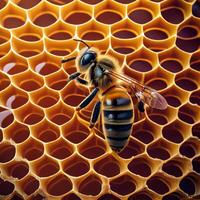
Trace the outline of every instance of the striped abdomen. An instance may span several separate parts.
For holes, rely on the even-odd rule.
[[[103,109],[102,107],[103,115],[103,129],[108,142],[113,151],[121,151],[126,145],[128,141],[130,135],[132,131],[132,127],[134,119],[134,113],[133,104],[130,95],[126,92],[125,88],[124,90],[120,88],[113,88],[106,93],[103,99]]]

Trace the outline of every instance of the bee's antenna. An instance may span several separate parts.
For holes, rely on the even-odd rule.
[[[65,60],[61,60],[61,63],[65,63],[71,61],[71,60],[75,60],[77,58],[75,57],[71,57],[73,58],[69,58]]]
[[[76,39],[72,39],[75,41],[81,42],[88,47],[89,50],[90,47],[87,43],[82,40]]]

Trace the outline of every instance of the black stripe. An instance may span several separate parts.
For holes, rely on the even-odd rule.
[[[126,140],[130,137],[111,137],[107,136],[108,139],[116,141],[121,141]]]
[[[112,148],[115,148],[120,149],[124,147],[125,146],[120,146],[112,145],[110,144],[111,149]]]
[[[132,118],[133,114],[133,110],[116,110],[118,111],[114,110],[110,111],[106,110],[105,112],[104,110],[104,114],[105,118],[109,121],[120,120],[127,120]]]
[[[121,98],[123,97],[120,98],[106,99],[104,103],[105,106],[111,106],[115,107],[118,106],[122,106],[129,105],[131,103],[130,99],[126,98]]]
[[[106,127],[107,131],[112,132],[112,131],[121,132],[130,130],[132,126],[132,124],[105,124],[105,129]]]

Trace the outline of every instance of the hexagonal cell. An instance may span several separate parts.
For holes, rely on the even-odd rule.
[[[1,64],[2,71],[10,75],[16,75],[16,74],[18,75],[23,72],[27,70],[28,68],[28,63],[26,59],[18,55],[12,51],[10,51],[7,55],[2,58],[0,62]]]
[[[46,145],[46,149],[48,154],[57,159],[58,159],[62,160],[67,158],[72,155],[74,151],[74,147],[68,142],[62,138],[59,139],[50,143]]]
[[[9,77],[4,73],[0,72],[0,91],[2,91],[8,87],[11,83]]]
[[[145,149],[144,145],[141,143],[137,141],[131,137],[130,137],[129,141],[125,148],[118,154],[119,156],[125,159],[128,159],[132,157],[143,153]]]
[[[176,154],[177,150],[177,146],[174,144],[170,143],[167,141],[161,138],[162,139],[159,139],[151,144],[147,147],[147,153],[148,153],[150,157],[155,158],[162,160],[167,160],[172,156]]]
[[[46,77],[45,78],[45,79],[47,86],[54,90],[61,90],[65,87],[67,83],[67,79],[68,77],[66,73],[62,70],[60,70],[51,74]]]
[[[95,196],[99,194],[101,192],[102,188],[102,181],[98,178],[99,177],[93,174],[91,174],[82,180],[80,182],[78,186],[78,191],[83,194],[88,195]]]
[[[179,148],[179,150],[180,154],[188,158],[192,158],[193,157],[200,152],[200,148],[198,139],[194,138],[193,138],[186,140],[184,143],[183,142]]]
[[[0,195],[2,196],[6,196],[12,194],[13,190],[14,192],[15,187],[16,186],[12,183],[8,181],[5,181],[0,178]]]
[[[32,138],[29,138],[29,140],[24,142],[25,143],[20,144],[19,148],[18,151],[19,149],[19,154],[24,158],[25,158],[29,161],[35,160],[41,157],[44,153],[44,145],[40,142],[39,141]]]
[[[198,192],[199,192],[200,181],[199,181],[200,176],[197,176],[193,173],[189,173],[189,174],[182,178],[182,179],[179,184],[180,189],[188,195],[194,195]]]
[[[10,144],[11,143],[6,142],[2,142],[0,146],[0,163],[6,163],[10,161],[14,158],[16,153],[16,149],[15,146]]]
[[[90,133],[88,127],[83,123],[79,120],[78,119],[76,115],[72,120],[71,120],[65,125],[61,128],[61,131],[64,137],[71,142],[75,144],[77,144],[83,141],[87,138]]]
[[[189,124],[193,124],[199,120],[200,118],[200,113],[198,111],[198,106],[189,104],[190,103],[187,103],[183,105],[179,108],[178,112],[178,116],[180,120]]]
[[[103,143],[102,139],[98,139],[100,138],[96,136],[91,136],[93,137],[90,137],[78,147],[78,151],[79,149],[80,154],[89,159],[94,159],[101,156],[102,155],[106,152],[106,146],[104,142]]]
[[[43,2],[43,1],[39,4],[40,5],[28,11],[28,14],[32,22],[36,25],[40,27],[47,27],[53,24],[57,21],[59,13],[59,9],[51,4],[47,2]]]
[[[0,107],[0,126],[1,128],[5,128],[12,124],[14,120],[14,116],[11,110],[6,109],[2,107]]]
[[[62,7],[61,10],[61,17],[65,22],[69,24],[78,25],[83,24],[91,20],[92,12],[92,7],[85,4],[86,3],[80,2],[73,2],[68,5]]]
[[[166,0],[168,1],[163,1],[161,4],[161,14],[164,19],[169,22],[173,24],[179,24],[186,18],[191,14],[191,5],[189,6],[186,1],[181,2],[173,0]]]
[[[6,7],[2,10],[0,14],[1,24],[7,29],[13,29],[24,25],[26,20],[26,14],[24,10],[14,4],[10,3],[8,3]]]
[[[36,6],[41,0],[32,0],[31,2],[28,0],[13,0],[14,4],[15,3],[20,7],[26,9],[30,9]]]
[[[23,192],[27,195],[29,195],[33,194],[38,190],[40,186],[40,182],[34,177],[30,175],[29,175],[19,182],[19,186]]]
[[[57,196],[63,195],[68,192],[72,189],[72,183],[70,179],[66,176],[62,174],[59,174],[55,176],[49,180],[48,179],[46,185],[47,191],[50,195]]]
[[[128,5],[127,10],[128,16],[131,20],[135,22],[135,23],[142,24],[142,25],[148,23],[155,17],[159,15],[159,5],[157,5],[149,1],[144,3],[143,1],[135,1],[135,2]]]
[[[33,171],[37,176],[42,177],[47,177],[51,176],[55,174],[59,171],[59,166],[57,162],[53,159],[45,155],[43,156],[33,163],[32,167]]]
[[[46,111],[46,115],[48,119],[56,125],[60,125],[59,126],[63,125],[69,121],[72,117],[74,113],[74,109],[69,106],[64,104],[61,101],[59,102],[53,106],[47,109]]]
[[[120,165],[119,161],[118,161],[111,155],[109,155],[105,157],[100,160],[96,161],[94,164],[94,169],[96,172],[109,178],[117,175],[120,174]]]
[[[96,21],[92,20],[90,21],[84,25],[82,25],[78,26],[77,31],[78,36],[83,40],[86,41],[84,40],[88,40],[95,41],[102,40],[108,36],[109,34],[109,30],[107,26],[102,26],[102,24]]]
[[[6,173],[10,176],[15,178],[20,179],[24,178],[29,172],[29,166],[27,162],[21,161],[13,161],[12,163],[8,164],[5,168]]]
[[[181,143],[187,138],[190,136],[190,126],[187,125],[178,119],[176,119],[176,120],[169,124],[164,127],[163,126],[162,133],[163,137],[169,141],[175,143],[179,144],[180,143]]]
[[[79,177],[85,174],[90,170],[90,166],[87,160],[84,159],[76,154],[74,155],[67,160],[62,163],[62,167],[64,172],[70,175],[70,176]]]
[[[110,181],[110,187],[112,191],[120,195],[126,195],[131,193],[135,191],[137,187],[137,183],[136,182],[131,176],[127,175],[120,175],[120,176]]]
[[[28,139],[28,138],[30,134],[30,130],[29,130],[28,126],[25,125],[16,121],[15,120],[13,124],[12,122],[12,125],[7,128],[5,134],[4,133],[5,138],[10,139],[16,143],[21,143]]]

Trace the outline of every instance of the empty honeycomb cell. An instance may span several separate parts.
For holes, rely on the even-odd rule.
[[[84,159],[76,154],[74,155],[67,160],[62,163],[62,167],[64,172],[71,176],[77,177],[81,176],[85,174],[90,170],[90,166],[87,160]]]
[[[11,143],[6,142],[2,142],[0,146],[0,163],[5,163],[10,161],[14,158],[16,153],[16,149],[15,146],[10,144]]]
[[[87,195],[94,196],[98,195],[101,191],[102,187],[102,182],[96,175],[92,174],[91,174],[82,180],[80,182],[78,186],[78,191],[83,194]]]
[[[0,179],[0,194],[1,196],[5,196],[9,195],[14,191],[15,187],[16,186],[12,183],[8,181],[4,181],[3,179]]]
[[[26,195],[30,195],[34,193],[39,189],[40,183],[36,178],[30,175],[26,177],[24,177],[26,178],[22,180],[19,184],[21,189]]]
[[[143,24],[142,25],[150,22],[153,18],[158,16],[159,12],[159,5],[153,3],[149,1],[147,2],[140,1],[136,1],[131,4],[129,4],[127,9],[128,15],[129,18],[133,21],[139,24]]]
[[[72,38],[74,36],[75,32],[75,27],[73,25],[67,24],[60,20],[56,22],[56,23],[49,27],[45,28],[44,32],[47,37],[53,40],[68,40]]]
[[[165,69],[170,72],[175,73],[181,72],[184,69],[188,66],[189,58],[190,60],[190,55],[182,51],[178,48],[175,46],[171,47],[173,48],[168,49],[165,51],[161,52],[158,54],[159,60],[161,67]]]
[[[166,160],[170,158],[171,156],[175,154],[177,150],[177,146],[163,139],[158,139],[158,140],[154,142],[147,147],[147,153],[148,153],[150,157],[155,158],[162,160]]]
[[[120,199],[112,194],[105,194],[103,195],[97,199],[100,200],[110,200],[108,199],[116,200],[120,200]]]
[[[4,107],[0,107],[0,126],[1,128],[5,128],[12,124],[14,120],[14,116],[11,110],[3,108]]]
[[[20,144],[19,151],[19,152],[22,157],[27,159],[28,161],[32,161],[37,159],[41,157],[44,153],[44,145],[42,143],[35,139],[31,138],[28,139],[30,140],[25,141],[25,142]]]
[[[103,1],[99,4],[95,6],[94,11],[94,17],[97,21],[107,25],[110,25],[120,21],[124,17],[125,13],[125,9],[124,5],[119,4],[118,2],[114,1],[111,3],[110,1],[106,0],[107,1]]]
[[[36,161],[34,162],[33,167],[33,174],[34,172],[37,176],[41,177],[45,177],[52,176],[52,175],[57,173],[59,171],[59,167],[58,163],[51,158],[45,155],[44,156],[40,158]]]
[[[55,196],[59,196],[64,194],[68,192],[72,189],[73,186],[71,180],[66,176],[62,174],[59,174],[55,176],[48,181],[46,186],[47,190],[47,192],[51,195]]]
[[[199,151],[200,150],[199,147],[198,140],[194,139],[191,139],[187,140],[183,143],[181,145],[179,149],[179,151],[182,155],[188,157],[186,158],[191,158],[195,156]]]
[[[59,13],[59,9],[46,1],[45,1],[40,2],[39,6],[37,6],[28,11],[28,14],[32,22],[36,25],[40,27],[47,27],[55,23],[57,20]]]
[[[81,200],[75,193],[71,193],[67,195],[62,198],[62,200],[72,200],[70,199],[77,200]]]
[[[192,105],[188,103],[183,105],[179,108],[178,113],[178,115],[179,119],[189,124],[194,124],[197,120],[198,122],[200,115],[199,117],[198,106]]]
[[[186,2],[181,2],[173,0],[168,0],[161,3],[161,14],[164,19],[169,22],[173,24],[179,24],[191,14],[191,5]]]
[[[13,196],[12,194],[11,200],[24,200],[22,196],[16,192]]]
[[[42,120],[37,126],[32,127],[31,132],[32,130],[32,135],[43,142],[47,143],[50,142],[54,141],[55,140],[60,136],[60,132],[58,127],[55,125],[51,123],[46,119]]]
[[[14,0],[12,1],[20,7],[24,9],[31,9],[31,8],[36,6],[41,0],[32,0],[31,2],[28,0]]]
[[[182,191],[189,195],[194,195],[199,189],[199,184],[200,186],[199,179],[199,178],[194,175],[196,174],[191,173],[189,174],[184,177],[183,178],[180,182],[179,186]]]
[[[88,137],[87,141],[86,141],[79,146],[79,150],[80,154],[89,159],[94,159],[104,154],[106,150],[106,147],[104,142],[96,136],[93,136],[89,138]]]
[[[38,105],[43,108],[48,108],[56,104],[59,100],[59,94],[57,92],[46,87],[42,87],[42,88],[36,91],[33,91],[30,95],[32,99],[33,102],[37,105]]]
[[[164,196],[163,196],[162,200],[179,200],[180,198],[184,199],[185,197],[186,196],[177,192],[173,192],[169,194],[168,194]]]
[[[200,55],[200,51],[196,51],[198,52],[193,53],[190,60],[190,67],[195,70],[198,71],[200,71],[200,66],[199,68],[200,64],[200,58],[199,60]]]
[[[102,40],[108,36],[109,34],[109,27],[105,26],[105,27],[100,23],[96,21],[92,20],[83,25],[78,26],[77,28],[77,32],[80,38],[84,40],[92,40],[90,41]]]
[[[9,41],[11,36],[10,32],[7,30],[3,28],[0,28],[1,33],[0,34],[0,45],[1,45]]]
[[[74,150],[74,147],[68,142],[62,138],[59,139],[50,143],[46,145],[47,149],[47,153],[53,157],[57,159],[61,159],[60,160],[68,158],[69,156],[73,154]]]
[[[135,191],[137,187],[137,184],[135,180],[130,176],[125,174],[126,175],[122,175],[110,181],[110,187],[112,191],[120,195],[126,195],[131,193]]]
[[[27,70],[28,69],[28,65],[27,60],[20,56],[16,54],[12,51],[9,52],[9,53],[2,58],[0,62],[1,62],[1,67],[2,71],[8,74],[9,75],[15,75],[23,72]]]
[[[153,52],[144,47],[141,48],[134,52],[134,54],[128,55],[126,58],[126,62],[130,68],[137,71],[142,73],[150,71],[159,64],[157,62],[157,57],[156,53]]]
[[[143,144],[137,141],[131,137],[130,137],[129,141],[125,148],[119,153],[119,156],[125,159],[127,159],[132,158],[132,157],[143,153],[145,149],[143,148],[145,148]]]
[[[181,121],[177,119],[176,120],[169,124],[164,127],[163,126],[162,133],[163,137],[169,141],[175,143],[179,144],[180,143],[184,141],[184,139],[188,138],[190,133],[190,128],[189,126],[185,124]]]
[[[148,188],[157,193],[161,195],[163,195],[169,192],[170,190],[170,186],[166,180],[163,178],[155,175],[153,176],[149,179],[148,180],[146,184],[147,184]]]
[[[69,4],[62,7],[61,10],[61,17],[65,22],[69,24],[78,25],[88,22],[92,17],[92,8],[93,7],[89,6],[83,2],[79,1],[79,2],[74,1]]]
[[[192,135],[200,139],[200,123],[198,123],[196,124],[192,127]]]
[[[10,87],[7,87],[1,97],[1,101],[4,106],[11,109],[16,109],[22,106],[28,102],[28,95],[23,91],[17,88],[12,85],[8,86]]]
[[[6,7],[2,10],[1,9],[0,17],[2,26],[6,28],[7,29],[13,29],[24,25],[26,20],[26,14],[24,10],[19,7],[18,7],[14,4],[10,2],[9,2]]]
[[[28,127],[28,126],[25,125],[16,121],[14,121],[6,130],[5,138],[10,139],[16,143],[21,143],[28,139],[29,135],[30,135],[30,131]]]
[[[56,5],[64,5],[69,3],[73,1],[74,0],[58,0],[60,1],[56,0],[46,0]]]
[[[111,26],[111,32],[112,36],[117,37],[115,38],[125,39],[123,40],[127,39],[131,39],[137,37],[142,34],[142,27],[137,24],[133,22],[129,19],[125,19],[122,21],[118,21],[120,22],[116,23]]]
[[[127,199],[130,200],[139,200],[137,199],[146,200],[153,200],[154,197],[155,199],[155,193],[154,195],[152,194],[148,194],[150,193],[146,191],[142,191],[137,193],[136,193],[132,195]]]
[[[195,157],[192,161],[192,166],[194,171],[200,174],[200,156]]]
[[[6,0],[2,0],[0,4],[0,9],[2,9],[6,6],[7,2]]]
[[[29,171],[29,166],[26,162],[22,161],[14,161],[8,165],[5,169],[6,170],[8,175],[15,178],[20,179],[24,178],[28,173]]]
[[[0,84],[1,82],[0,87],[0,91],[2,91],[9,86],[11,82],[10,81],[9,77],[4,73],[0,71]]]
[[[88,127],[83,123],[76,117],[74,117],[74,118],[61,128],[62,132],[62,135],[69,141],[75,144],[77,144],[83,141],[87,138],[90,133]]]
[[[165,98],[168,104],[169,105],[176,108],[180,106],[184,103],[187,102],[189,95],[186,91],[182,90],[174,85],[166,89],[164,93],[163,94],[163,95]]]
[[[117,175],[120,173],[120,164],[113,156],[109,155],[107,156],[96,162],[95,161],[94,168],[94,169],[96,172],[109,178]]]
[[[12,42],[13,46],[12,46],[15,51],[16,52],[22,56],[26,58],[28,58],[36,55],[42,52],[44,47],[43,46],[43,42],[44,41],[40,40],[33,42],[31,42],[19,39],[20,38],[16,38],[13,34]]]

